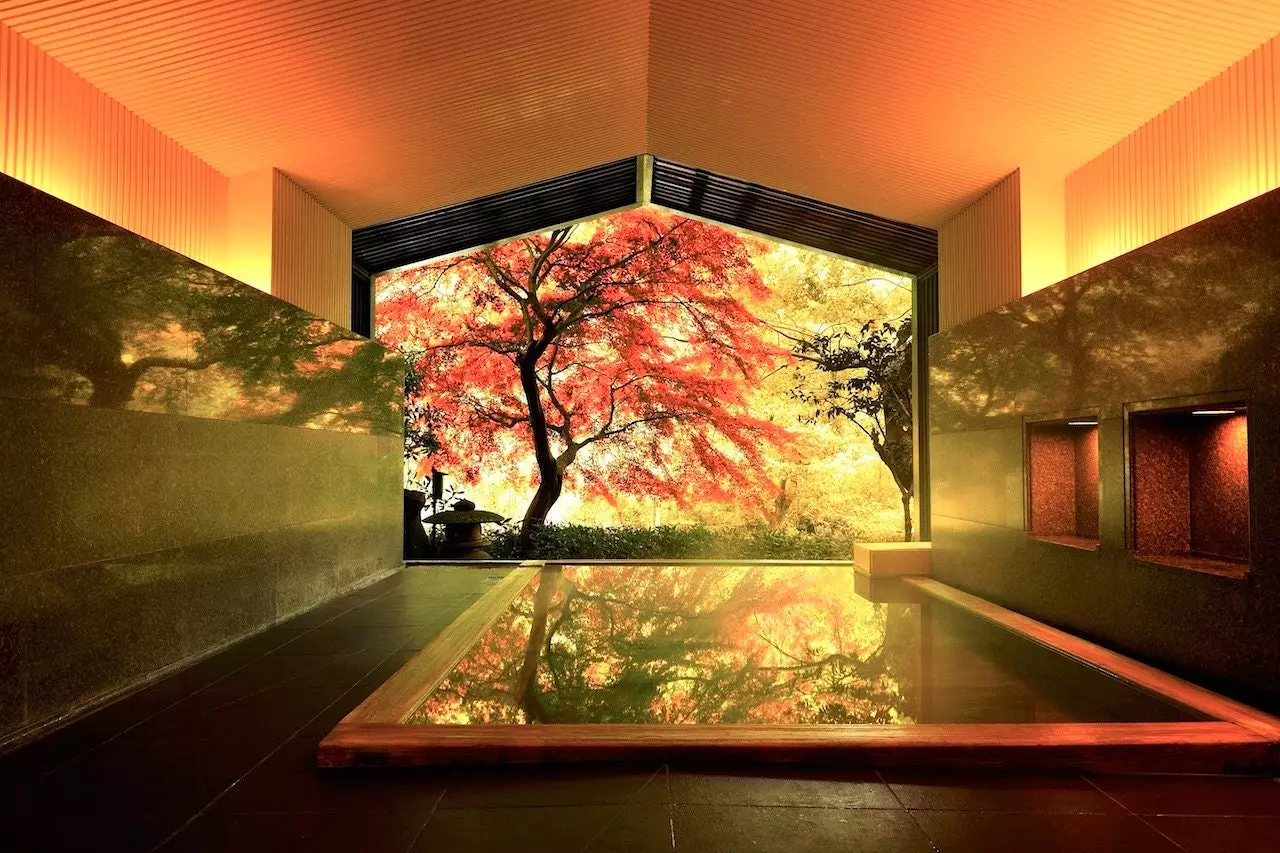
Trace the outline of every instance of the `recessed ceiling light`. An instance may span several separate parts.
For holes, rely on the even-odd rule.
[[[1071,426],[1096,426],[1099,422],[1095,420],[1073,420],[1066,423]]]
[[[1204,416],[1221,416],[1237,414],[1237,409],[1206,409],[1204,410],[1196,410],[1192,412],[1193,415]]]

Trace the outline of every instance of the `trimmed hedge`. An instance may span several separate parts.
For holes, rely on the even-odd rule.
[[[500,528],[489,537],[492,543],[486,550],[496,559],[718,559],[852,559],[852,538],[785,532],[762,526],[747,526],[713,529],[701,526],[617,527],[599,527],[568,524],[546,525],[535,535],[530,552],[523,555],[517,553],[518,527]]]

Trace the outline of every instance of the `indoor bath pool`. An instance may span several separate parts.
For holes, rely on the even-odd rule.
[[[1175,759],[1181,768],[1252,767],[1266,761],[1274,735],[1271,719],[1244,706],[928,579],[915,579],[861,593],[848,565],[720,565],[523,565],[500,577],[490,591],[342,722],[321,745],[321,763],[334,766],[489,761],[620,759],[658,754],[788,761],[812,760],[967,766],[994,764],[1168,767],[1170,743],[1182,745]]]

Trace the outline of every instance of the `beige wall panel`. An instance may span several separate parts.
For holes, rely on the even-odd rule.
[[[8,174],[192,258],[219,269],[223,268],[229,183],[222,174],[0,22],[0,172]]]
[[[1280,134],[1277,114],[1280,110],[1280,39],[1272,39],[1162,112],[1115,145],[1068,176],[1066,183],[1066,229],[1068,274],[1084,270],[1280,186]]]
[[[976,201],[939,229],[939,330],[945,330],[1021,296],[1020,211],[1019,173],[1015,172],[1007,176]]]

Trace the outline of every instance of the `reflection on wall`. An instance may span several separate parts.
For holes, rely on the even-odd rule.
[[[0,215],[6,225],[0,235],[0,331],[0,396],[17,399],[66,402],[100,407],[281,424],[363,433],[400,433],[400,361],[383,347],[9,178],[0,176]]]
[[[399,565],[403,371],[398,355],[8,177],[0,177],[0,741],[262,627]]]
[[[910,280],[865,265],[747,235],[645,206],[553,232],[383,275],[377,282],[377,336],[405,353],[410,363],[409,478],[420,482],[434,466],[449,473],[479,505],[535,526],[548,522],[631,527],[756,525],[779,533],[840,536],[839,556],[846,557],[853,538],[902,538],[911,491]]]
[[[931,340],[935,571],[944,580],[1240,693],[1273,701],[1280,697],[1280,590],[1272,515],[1279,504],[1274,452],[1280,364],[1280,194],[1273,192],[944,332]],[[1126,404],[1228,393],[1248,403],[1253,525],[1250,572],[1238,580],[1151,564],[1129,555],[1124,415]],[[1021,440],[1023,417],[1099,410],[1100,553],[1084,553],[1027,540],[1024,526],[1024,462]]]

